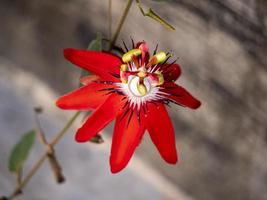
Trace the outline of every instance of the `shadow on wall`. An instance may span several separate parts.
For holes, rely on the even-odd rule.
[[[172,2],[187,9],[194,13],[207,22],[212,24],[213,26],[217,26],[220,30],[225,32],[231,35],[242,43],[244,48],[253,59],[257,62],[259,67],[264,67],[264,70],[267,71],[267,60],[266,56],[267,52],[267,1],[263,0],[254,1],[248,0],[242,4],[237,0],[233,1],[207,0],[203,1],[185,0],[176,0]]]

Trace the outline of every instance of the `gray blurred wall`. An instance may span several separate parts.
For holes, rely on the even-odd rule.
[[[183,85],[204,103],[198,111],[192,111],[174,106],[169,109],[176,131],[177,146],[180,154],[180,161],[177,166],[172,167],[164,163],[147,137],[138,150],[138,154],[172,182],[197,199],[202,200],[226,199],[233,200],[262,200],[267,199],[267,163],[266,159],[267,151],[266,115],[267,105],[267,2],[263,0],[174,0],[167,3],[157,3],[146,0],[143,6],[150,6],[177,28],[175,32],[167,31],[160,25],[141,15],[135,4],[132,8],[117,44],[121,44],[121,38],[130,44],[130,36],[137,40],[146,40],[153,48],[158,43],[160,48],[164,50],[172,50],[179,59],[183,72],[182,76],[177,83]],[[0,32],[0,56],[10,60],[25,70],[35,74],[60,94],[70,91],[77,86],[78,69],[73,67],[63,59],[62,49],[67,47],[86,48],[88,44],[95,36],[98,31],[107,35],[107,1],[87,0],[78,0],[74,1],[66,0],[49,1],[33,0],[0,0],[1,21]],[[122,0],[113,0],[113,30],[126,2]]]

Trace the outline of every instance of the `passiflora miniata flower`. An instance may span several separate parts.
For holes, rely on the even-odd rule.
[[[200,107],[201,103],[182,87],[175,83],[181,72],[179,65],[174,62],[168,64],[168,59],[172,56],[167,53],[154,51],[153,55],[150,56],[147,44],[144,42],[138,42],[131,50],[127,50],[121,58],[111,53],[72,49],[65,49],[64,54],[65,58],[74,64],[94,74],[90,76],[82,77],[80,81],[84,86],[61,97],[56,102],[57,106],[63,109],[88,110],[95,110],[78,130],[75,137],[77,142],[87,142],[113,120],[115,120],[110,159],[111,172],[114,173],[118,172],[126,166],[140,142],[145,131],[147,130],[153,142],[164,160],[171,164],[177,163],[177,156],[174,130],[169,116],[165,107],[168,103],[173,103],[193,109]]]

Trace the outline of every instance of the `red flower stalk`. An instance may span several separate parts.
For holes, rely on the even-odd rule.
[[[173,103],[194,109],[199,107],[201,103],[182,87],[174,83],[181,74],[180,65],[173,63],[166,63],[171,56],[163,52],[156,53],[156,49],[151,57],[148,51],[148,45],[144,42],[138,42],[133,49],[127,52],[121,58],[110,53],[72,49],[65,49],[64,54],[65,58],[74,64],[96,75],[81,78],[81,82],[84,86],[61,97],[56,102],[57,106],[63,109],[88,110],[94,110],[82,126],[77,132],[75,138],[77,142],[87,142],[115,118],[115,124],[112,143],[110,159],[111,172],[114,173],[118,172],[126,166],[140,142],[146,129],[149,133],[151,138],[163,159],[170,164],[175,164],[177,161],[174,130],[166,109],[165,105]]]

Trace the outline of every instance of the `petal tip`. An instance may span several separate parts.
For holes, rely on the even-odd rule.
[[[170,164],[175,165],[178,161],[177,157],[176,159],[168,160],[167,162]]]
[[[89,141],[90,137],[89,140],[86,136],[85,138],[85,134],[81,133],[81,128],[79,129],[78,130],[75,135],[75,141],[79,143],[83,143]]]
[[[110,170],[112,174],[115,174],[123,170],[125,166],[117,164],[113,164],[115,163],[110,162]]]
[[[175,155],[163,157],[166,162],[170,164],[174,165],[178,162],[178,158],[176,152]]]
[[[198,100],[197,99],[195,103],[192,107],[193,109],[197,109],[201,106],[201,102]]]
[[[121,171],[123,169],[115,168],[111,167],[110,170],[112,174],[115,174]]]
[[[69,59],[71,57],[75,50],[71,48],[67,48],[63,50],[64,57],[67,59]]]
[[[55,101],[55,105],[60,108],[63,109],[64,109],[64,104],[62,102],[61,98],[59,98]]]
[[[110,169],[111,173],[115,174],[121,171],[126,167],[128,163],[127,160],[116,160],[116,158],[115,157],[111,155],[109,161],[110,165]]]

